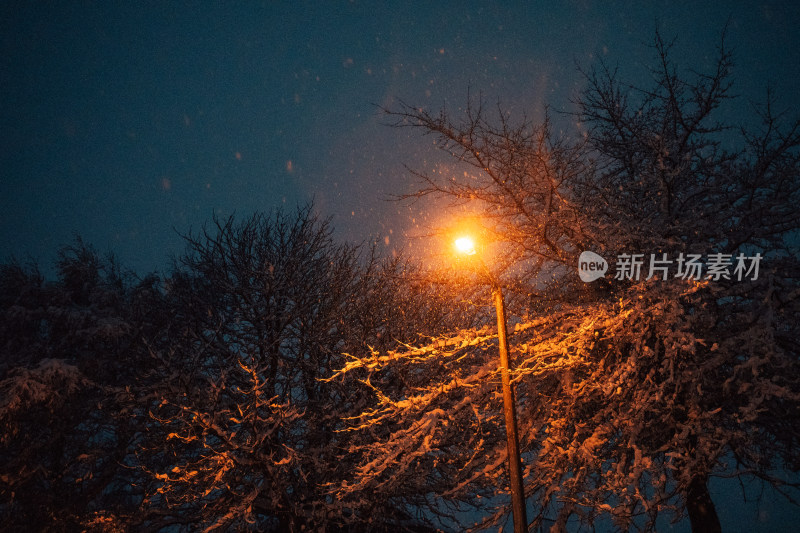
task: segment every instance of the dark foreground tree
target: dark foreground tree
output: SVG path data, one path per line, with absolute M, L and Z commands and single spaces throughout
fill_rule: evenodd
M 168 277 L 127 278 L 112 259 L 105 260 L 81 240 L 59 252 L 56 281 L 45 281 L 36 268 L 12 262 L 0 267 L 0 521 L 6 529 L 17 531 L 227 530 L 290 531 L 426 531 L 426 516 L 416 516 L 418 493 L 405 489 L 379 501 L 366 494 L 346 501 L 333 498 L 332 491 L 350 477 L 358 461 L 354 452 L 363 435 L 343 431 L 347 418 L 366 409 L 375 393 L 368 382 L 323 382 L 353 354 L 372 348 L 382 353 L 401 342 L 418 343 L 426 336 L 472 320 L 470 306 L 452 306 L 453 296 L 408 277 L 411 267 L 400 258 L 380 259 L 375 248 L 335 244 L 328 223 L 317 219 L 309 206 L 293 214 L 256 215 L 241 222 L 215 220 L 211 229 L 187 238 L 187 251 Z
M 399 490 L 387 498 L 375 499 L 368 494 L 346 501 L 331 496 L 331 489 L 349 478 L 357 464 L 353 451 L 363 435 L 342 431 L 346 418 L 365 410 L 374 394 L 368 383 L 322 381 L 347 360 L 347 353 L 362 353 L 370 347 L 382 352 L 401 341 L 419 342 L 424 334 L 449 328 L 448 318 L 463 321 L 432 289 L 405 281 L 403 262 L 379 259 L 373 250 L 334 243 L 328 223 L 317 219 L 309 206 L 294 214 L 257 215 L 241 221 L 217 220 L 199 235 L 187 237 L 188 248 L 168 282 L 166 297 L 172 319 L 151 349 L 164 378 L 150 390 L 152 420 L 147 441 L 139 455 L 154 477 L 139 527 L 154 530 L 177 523 L 191 529 L 281 531 L 422 531 L 423 521 L 413 515 L 415 493 Z
M 669 45 L 657 36 L 653 87 L 631 88 L 604 64 L 586 74 L 588 86 L 578 102 L 579 132 L 573 137 L 554 137 L 549 122 L 513 121 L 506 113 L 488 114 L 480 103 L 470 102 L 462 119 L 410 107 L 387 111 L 397 125 L 419 128 L 462 165 L 446 176 L 420 173 L 424 186 L 411 197 L 438 196 L 471 203 L 480 213 L 485 232 L 484 261 L 504 282 L 524 291 L 528 306 L 513 308 L 511 345 L 521 430 L 526 494 L 533 511 L 530 528 L 559 530 L 611 521 L 618 529 L 654 530 L 659 515 L 676 520 L 688 515 L 695 532 L 721 529 L 707 486 L 712 476 L 737 476 L 745 483 L 763 481 L 791 499 L 797 497 L 800 441 L 800 262 L 796 248 L 800 221 L 800 123 L 775 112 L 771 98 L 755 109 L 761 128 L 743 129 L 719 122 L 730 104 L 731 56 L 721 45 L 716 65 L 709 74 L 681 74 L 670 60 Z M 369 354 L 342 367 L 341 379 L 357 372 L 377 388 L 375 404 L 353 423 L 353 431 L 381 435 L 361 448 L 363 461 L 353 482 L 340 490 L 342 499 L 364 490 L 385 495 L 410 483 L 439 495 L 430 507 L 482 506 L 499 509 L 483 525 L 500 522 L 508 511 L 497 491 L 507 486 L 494 334 L 487 329 L 455 334 L 419 348 Z M 580 282 L 576 268 L 582 251 L 592 251 L 612 261 L 605 278 L 589 283 Z M 398 374 L 406 377 L 407 389 L 388 388 Z M 515 260 L 511 269 L 492 258 L 501 256 Z M 478 275 L 486 271 L 473 258 Z
M 136 304 L 147 290 L 146 284 L 130 283 L 112 258 L 102 259 L 92 247 L 80 240 L 60 250 L 55 281 L 47 282 L 35 267 L 12 262 L 0 267 L 0 470 L 0 523 L 9 531 L 67 531 L 112 529 L 138 508 L 142 498 L 141 490 L 135 487 L 138 477 L 133 454 L 137 431 L 137 419 L 126 412 L 125 389 L 135 383 L 142 361 L 138 340 L 156 311 L 150 307 L 145 311 Z

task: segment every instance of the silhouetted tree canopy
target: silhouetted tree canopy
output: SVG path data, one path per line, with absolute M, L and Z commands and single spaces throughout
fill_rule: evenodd
M 525 493 L 533 511 L 530 529 L 559 531 L 611 522 L 621 530 L 654 530 L 659 515 L 678 520 L 687 513 L 695 532 L 721 529 L 707 485 L 713 475 L 763 481 L 791 499 L 797 497 L 800 429 L 800 368 L 798 360 L 800 269 L 797 240 L 800 223 L 800 123 L 773 109 L 772 99 L 754 108 L 762 124 L 755 131 L 722 122 L 720 109 L 731 100 L 731 56 L 722 42 L 710 73 L 684 72 L 670 60 L 670 45 L 657 34 L 651 87 L 632 87 L 604 62 L 586 73 L 587 87 L 576 102 L 577 135 L 554 135 L 549 116 L 538 122 L 487 109 L 480 100 L 469 99 L 462 113 L 433 112 L 407 105 L 384 110 L 394 126 L 417 128 L 457 162 L 449 174 L 418 172 L 420 189 L 401 198 L 437 197 L 471 205 L 482 225 L 484 261 L 507 286 L 527 288 L 531 305 L 514 307 L 512 349 L 523 453 Z M 390 491 L 396 483 L 427 483 L 455 507 L 497 509 L 483 526 L 493 526 L 507 517 L 506 499 L 490 498 L 505 486 L 505 445 L 498 402 L 496 333 L 491 329 L 456 333 L 381 357 L 373 353 L 343 366 L 339 375 L 366 371 L 378 390 L 397 373 L 421 377 L 399 394 L 379 393 L 378 406 L 364 412 L 354 430 L 384 428 L 392 437 L 368 444 L 356 483 L 341 491 Z M 591 284 L 580 281 L 576 269 L 581 252 L 590 250 L 613 262 L 606 277 Z M 478 283 L 483 269 L 472 259 Z M 449 367 L 445 376 L 435 371 L 443 364 Z

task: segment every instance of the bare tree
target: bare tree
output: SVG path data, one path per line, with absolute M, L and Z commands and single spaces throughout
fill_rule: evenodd
M 347 431 L 347 418 L 367 408 L 375 394 L 369 383 L 323 381 L 352 354 L 373 348 L 381 353 L 471 320 L 470 306 L 452 306 L 449 288 L 411 280 L 412 266 L 401 257 L 380 258 L 376 246 L 351 246 L 334 243 L 328 223 L 316 218 L 310 205 L 293 214 L 256 215 L 237 223 L 233 218 L 214 221 L 210 229 L 187 238 L 187 251 L 167 278 L 150 275 L 141 280 L 124 274 L 112 258 L 104 259 L 80 239 L 59 252 L 56 281 L 46 282 L 36 267 L 13 262 L 0 266 L 0 428 L 0 516 L 5 526 L 16 530 L 85 531 L 159 530 L 163 528 L 298 531 L 427 531 L 412 511 L 416 494 L 401 491 L 377 501 L 366 494 L 345 501 L 333 498 L 334 488 L 351 477 L 361 434 Z
M 501 110 L 490 114 L 480 102 L 471 101 L 460 119 L 407 106 L 387 111 L 396 126 L 419 128 L 464 166 L 445 176 L 419 173 L 423 185 L 410 198 L 434 195 L 474 204 L 495 244 L 517 267 L 490 263 L 506 283 L 525 288 L 532 298 L 527 308 L 517 307 L 512 343 L 522 433 L 526 495 L 536 511 L 530 528 L 561 530 L 577 522 L 590 527 L 597 519 L 611 520 L 621 529 L 654 530 L 659 515 L 689 516 L 694 532 L 721 529 L 707 485 L 713 475 L 762 480 L 792 499 L 797 495 L 800 383 L 798 360 L 799 263 L 796 240 L 800 222 L 800 123 L 775 112 L 771 98 L 756 110 L 763 127 L 755 132 L 719 122 L 720 110 L 730 103 L 731 58 L 722 41 L 716 65 L 709 74 L 680 73 L 670 58 L 670 45 L 656 34 L 653 87 L 639 88 L 620 82 L 616 71 L 604 64 L 586 73 L 588 87 L 578 101 L 579 132 L 573 137 L 554 137 L 549 121 L 513 120 Z M 411 482 L 430 487 L 445 503 L 479 505 L 503 475 L 504 454 L 498 421 L 496 364 L 488 354 L 497 335 L 486 329 L 443 337 L 432 344 L 349 361 L 339 375 L 365 371 L 377 392 L 376 406 L 364 412 L 356 427 L 386 436 L 371 443 L 354 486 L 371 490 Z M 592 284 L 580 282 L 575 269 L 579 254 L 588 249 L 618 260 L 607 277 Z M 416 376 L 405 391 L 385 395 L 381 385 L 396 374 Z M 640 253 L 646 261 L 639 276 L 625 269 L 624 254 Z M 696 257 L 701 273 L 688 275 L 688 260 Z M 484 525 L 501 520 L 507 511 L 502 506 Z
M 346 418 L 365 409 L 374 394 L 368 383 L 323 381 L 352 353 L 396 347 L 399 340 L 418 342 L 449 316 L 431 289 L 405 281 L 402 261 L 379 259 L 374 249 L 335 244 L 327 222 L 318 220 L 309 206 L 293 214 L 255 215 L 238 223 L 233 219 L 215 220 L 211 228 L 187 239 L 188 247 L 168 281 L 167 296 L 172 311 L 167 342 L 153 352 L 165 377 L 151 392 L 153 422 L 147 444 L 140 454 L 154 477 L 141 527 L 156 529 L 168 524 L 186 524 L 193 528 L 293 531 L 421 530 L 421 522 L 409 513 L 403 493 L 375 501 L 366 495 L 348 502 L 331 497 L 331 488 L 349 477 L 355 465 L 351 450 L 363 435 L 344 431 Z

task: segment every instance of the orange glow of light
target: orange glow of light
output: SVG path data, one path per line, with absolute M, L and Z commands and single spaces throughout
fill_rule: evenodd
M 458 251 L 463 254 L 469 255 L 473 255 L 476 253 L 474 240 L 468 236 L 463 236 L 455 239 L 455 246 Z

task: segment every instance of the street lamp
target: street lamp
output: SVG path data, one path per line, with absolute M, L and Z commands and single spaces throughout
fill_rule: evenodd
M 527 523 L 524 490 L 522 481 L 521 460 L 520 456 L 514 395 L 510 379 L 506 319 L 503 293 L 499 282 L 489 271 L 481 259 L 477 257 L 481 267 L 492 286 L 492 295 L 496 311 L 498 330 L 500 365 L 507 439 L 508 463 L 512 503 L 513 520 L 515 533 L 522 533 L 527 532 Z M 455 240 L 455 247 L 460 253 L 468 255 L 476 255 L 475 242 L 469 237 L 464 236 Z
M 476 253 L 474 241 L 468 236 L 464 236 L 456 239 L 455 242 L 456 249 L 461 253 L 468 255 L 473 255 Z

